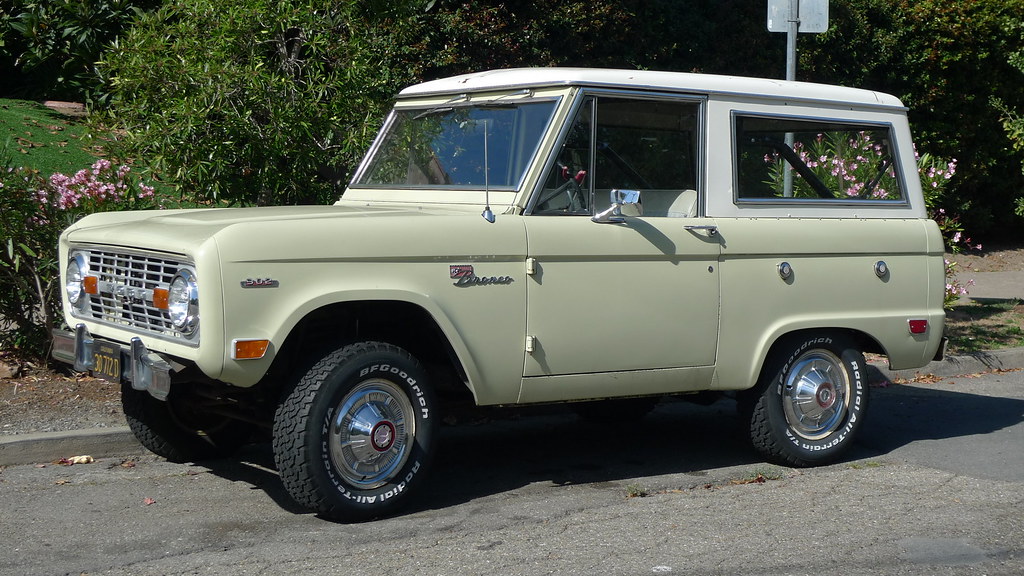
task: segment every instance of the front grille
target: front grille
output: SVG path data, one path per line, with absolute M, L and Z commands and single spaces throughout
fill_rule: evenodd
M 88 275 L 97 277 L 98 294 L 90 294 L 84 308 L 75 312 L 77 316 L 126 329 L 195 345 L 197 339 L 194 334 L 191 339 L 174 329 L 166 309 L 157 308 L 154 302 L 154 291 L 166 291 L 177 272 L 183 268 L 193 268 L 187 261 L 163 255 L 140 253 L 107 249 L 87 249 L 86 253 L 88 262 Z

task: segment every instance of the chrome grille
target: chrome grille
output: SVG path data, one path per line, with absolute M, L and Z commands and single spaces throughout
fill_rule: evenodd
M 159 308 L 154 304 L 154 291 L 166 291 L 177 272 L 183 268 L 193 268 L 187 261 L 162 255 L 89 248 L 83 251 L 87 255 L 89 276 L 96 276 L 98 293 L 89 295 L 88 303 L 82 310 L 76 311 L 76 315 L 99 322 L 138 332 L 150 334 L 187 343 L 195 343 L 173 328 L 167 310 Z

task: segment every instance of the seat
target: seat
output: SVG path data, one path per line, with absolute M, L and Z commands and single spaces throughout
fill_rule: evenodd
M 644 215 L 650 217 L 665 217 L 680 218 L 695 217 L 697 209 L 697 191 L 690 189 L 680 191 L 672 190 L 662 190 L 642 191 L 642 198 Z

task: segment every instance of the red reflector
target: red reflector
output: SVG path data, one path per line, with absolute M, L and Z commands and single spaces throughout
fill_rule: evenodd
M 98 286 L 98 277 L 94 276 L 85 276 L 82 280 L 83 287 L 85 294 L 95 295 L 99 293 Z
M 912 319 L 908 321 L 909 325 L 910 333 L 915 334 L 922 334 L 926 332 L 928 327 L 928 321 L 923 319 Z

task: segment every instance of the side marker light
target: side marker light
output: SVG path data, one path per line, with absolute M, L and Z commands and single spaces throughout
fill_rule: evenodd
M 928 326 L 928 321 L 924 319 L 908 319 L 909 329 L 911 334 L 923 334 L 927 332 Z
M 234 340 L 232 348 L 232 359 L 238 360 L 255 359 L 259 359 L 263 357 L 269 347 L 269 340 Z

